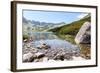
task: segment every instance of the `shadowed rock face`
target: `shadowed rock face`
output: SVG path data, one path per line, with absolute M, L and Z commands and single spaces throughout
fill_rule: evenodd
M 89 22 L 85 22 L 80 29 L 75 38 L 75 42 L 78 44 L 90 44 L 91 42 L 91 23 Z

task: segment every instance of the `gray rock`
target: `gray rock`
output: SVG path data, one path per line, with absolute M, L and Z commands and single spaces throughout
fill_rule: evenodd
M 86 43 L 86 44 L 91 42 L 91 23 L 89 22 L 85 22 L 80 29 L 75 38 L 75 42 L 78 44 L 82 44 Z
M 37 46 L 38 49 L 46 49 L 50 48 L 50 46 L 44 43 L 42 44 Z
M 32 62 L 34 59 L 34 55 L 33 54 L 29 52 L 29 53 L 23 55 L 23 62 Z
M 71 53 L 66 53 L 64 57 L 66 60 L 72 60 L 72 58 L 73 54 Z
M 31 43 L 27 43 L 27 48 L 30 48 L 31 47 Z
M 64 59 L 64 55 L 62 54 L 57 54 L 54 58 L 54 60 L 59 60 L 63 61 Z
M 35 59 L 34 62 L 39 62 L 39 59 Z
M 36 54 L 35 52 L 35 56 L 38 58 L 41 58 L 45 56 L 45 54 L 43 53 L 37 52 Z
M 33 49 L 32 47 L 31 52 L 36 53 L 38 52 L 38 49 L 34 48 Z
M 27 42 L 27 39 L 22 40 L 25 42 Z
M 48 57 L 43 57 L 43 62 L 47 62 L 49 59 Z

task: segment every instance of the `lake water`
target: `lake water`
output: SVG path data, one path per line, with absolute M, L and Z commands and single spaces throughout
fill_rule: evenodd
M 67 41 L 63 40 L 59 38 L 54 34 L 51 32 L 33 32 L 31 35 L 32 39 L 33 37 L 34 42 L 33 43 L 34 47 L 42 46 L 40 45 L 42 44 L 46 43 L 45 44 L 50 46 L 51 48 L 56 49 L 65 49 L 69 51 L 75 51 L 79 52 L 80 50 L 80 48 L 78 46 L 71 43 Z
M 71 43 L 67 41 L 57 37 L 56 35 L 51 32 L 33 32 L 30 34 L 30 38 L 31 37 L 33 41 L 29 43 L 33 44 L 32 45 L 32 47 L 39 49 L 36 47 L 39 47 L 44 44 L 49 45 L 51 50 L 53 50 L 53 51 L 61 49 L 62 51 L 62 49 L 66 52 L 74 54 L 72 53 L 78 53 L 79 55 L 78 61 L 80 59 L 84 59 L 82 58 L 86 59 L 90 59 L 91 57 L 91 51 L 90 53 L 91 49 L 90 51 L 91 48 L 90 44 L 86 44 L 76 45 Z M 77 59 L 76 57 L 75 59 Z

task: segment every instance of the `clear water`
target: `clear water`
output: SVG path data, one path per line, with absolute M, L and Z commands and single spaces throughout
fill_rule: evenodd
M 67 49 L 69 51 L 77 51 L 75 50 L 79 51 L 79 47 L 76 45 L 71 44 L 70 42 L 63 40 L 59 38 L 51 32 L 35 32 L 37 33 L 33 32 L 31 36 L 34 38 L 34 42 L 33 43 L 34 47 L 42 46 L 40 45 L 42 44 L 46 43 L 45 44 L 50 46 L 51 48 L 56 49 Z

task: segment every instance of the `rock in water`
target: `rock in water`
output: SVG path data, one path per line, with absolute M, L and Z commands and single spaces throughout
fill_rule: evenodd
M 85 22 L 80 29 L 75 38 L 75 42 L 78 44 L 87 44 L 91 43 L 91 23 L 89 22 Z
M 33 56 L 34 58 L 33 54 L 29 52 L 29 53 L 23 55 L 23 62 L 32 62 L 34 60 Z
M 42 44 L 37 46 L 38 49 L 46 49 L 50 48 L 50 46 L 44 43 Z
M 38 53 L 35 54 L 35 55 L 37 58 L 41 58 L 45 56 L 45 54 L 43 53 L 38 52 Z

